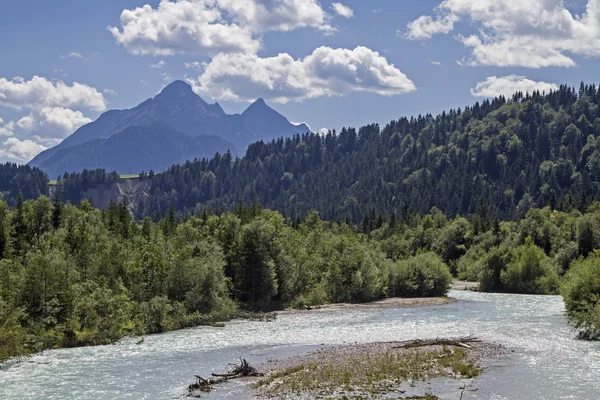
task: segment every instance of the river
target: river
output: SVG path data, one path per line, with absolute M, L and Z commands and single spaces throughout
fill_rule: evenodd
M 243 356 L 253 363 L 307 352 L 323 345 L 472 335 L 505 346 L 509 354 L 492 361 L 474 384 L 476 391 L 465 392 L 464 399 L 600 399 L 600 343 L 579 341 L 565 319 L 562 298 L 558 296 L 533 296 L 479 293 L 466 291 L 451 291 L 450 296 L 461 300 L 447 305 L 411 308 L 319 310 L 280 315 L 275 322 L 233 321 L 224 328 L 201 327 L 145 337 L 144 344 L 136 345 L 134 340 L 114 345 L 48 351 L 17 363 L 10 363 L 0 367 L 0 399 L 176 399 L 185 396 L 187 385 L 194 381 L 194 374 L 208 375 Z M 232 383 L 223 390 L 211 394 L 210 398 L 247 398 L 243 383 Z

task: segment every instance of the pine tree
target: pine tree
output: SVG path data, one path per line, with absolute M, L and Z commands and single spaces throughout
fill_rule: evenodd
M 25 219 L 24 212 L 24 205 L 22 193 L 20 191 L 13 215 L 12 228 L 12 237 L 11 235 L 12 246 L 17 256 L 21 257 L 25 255 L 28 231 L 27 226 Z
M 142 235 L 147 242 L 151 241 L 152 227 L 152 221 L 149 217 L 145 217 L 143 221 L 142 230 Z
M 5 256 L 8 239 L 7 234 L 7 214 L 8 212 L 5 201 L 0 200 L 0 260 L 2 260 Z
M 57 191 L 55 194 L 53 203 L 52 218 L 52 225 L 54 229 L 54 230 L 58 229 L 61 223 L 61 213 L 62 215 L 63 204 Z
M 121 236 L 125 239 L 129 238 L 130 224 L 131 217 L 126 203 L 125 199 L 123 199 L 120 204 L 118 208 L 118 217 L 120 229 Z
M 166 225 L 165 236 L 169 236 L 173 234 L 174 234 L 177 224 L 177 217 L 176 213 L 175 208 L 172 204 L 169 210 L 168 218 L 166 222 Z

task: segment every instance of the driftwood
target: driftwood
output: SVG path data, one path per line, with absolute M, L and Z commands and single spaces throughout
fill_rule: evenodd
M 304 310 L 308 311 L 313 310 L 317 310 L 321 309 L 321 306 L 317 306 L 305 305 L 304 308 Z
M 123 334 L 123 335 L 117 338 L 114 338 L 110 340 L 108 344 L 114 345 L 119 343 L 120 341 L 128 336 L 127 334 Z
M 244 359 L 240 359 L 240 364 L 229 364 L 225 373 L 218 374 L 216 373 L 212 373 L 210 378 L 206 379 L 201 376 L 195 375 L 197 382 L 188 386 L 188 395 L 192 397 L 200 397 L 198 392 L 210 392 L 213 388 L 216 385 L 227 382 L 228 380 L 245 377 L 257 377 L 264 376 L 264 374 L 260 373 Z
M 399 346 L 394 347 L 395 349 L 400 348 L 407 349 L 423 347 L 434 346 L 449 346 L 460 347 L 469 349 L 472 348 L 472 343 L 477 343 L 482 341 L 478 339 L 471 337 L 464 337 L 466 338 L 452 339 L 443 339 L 421 340 L 415 340 L 404 344 Z

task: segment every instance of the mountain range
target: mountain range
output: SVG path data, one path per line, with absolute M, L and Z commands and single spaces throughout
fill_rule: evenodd
M 58 145 L 39 154 L 28 164 L 44 170 L 52 179 L 66 172 L 79 172 L 83 170 L 100 168 L 125 174 L 151 170 L 162 171 L 172 165 L 195 159 L 210 158 L 217 152 L 222 153 L 229 151 L 234 155 L 242 156 L 250 144 L 257 141 L 270 141 L 276 138 L 311 132 L 306 124 L 293 125 L 283 116 L 268 106 L 263 99 L 258 99 L 241 114 L 226 114 L 218 103 L 209 104 L 196 94 L 188 84 L 182 81 L 175 81 L 167 86 L 156 96 L 131 109 L 125 110 L 112 110 L 104 113 L 95 121 L 83 126 Z

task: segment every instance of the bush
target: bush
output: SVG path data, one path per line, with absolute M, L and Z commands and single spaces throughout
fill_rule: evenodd
M 505 271 L 502 271 L 501 278 L 505 290 L 513 293 L 536 294 L 555 294 L 559 286 L 559 279 L 550 259 L 546 255 L 542 249 L 534 245 L 532 240 L 529 236 L 523 245 L 516 249 L 516 256 L 508 265 Z
M 291 308 L 298 309 L 303 309 L 307 306 L 318 306 L 327 303 L 328 300 L 326 291 L 322 283 L 318 283 L 307 295 L 299 295 L 290 305 Z
M 387 290 L 388 267 L 387 262 L 383 254 L 371 248 L 352 237 L 344 237 L 333 244 L 333 256 L 329 259 L 324 280 L 324 285 L 327 298 L 334 303 L 357 302 L 366 302 L 378 300 L 384 297 Z M 323 297 L 322 293 L 318 296 Z
M 447 265 L 442 262 L 441 258 L 431 251 L 390 265 L 389 290 L 390 297 L 426 297 L 445 296 L 448 292 L 451 281 L 451 275 Z
M 580 259 L 574 262 L 566 275 L 561 291 L 564 298 L 567 313 L 573 325 L 580 330 L 580 337 L 585 339 L 596 340 L 600 340 L 600 253 L 597 251 L 592 253 L 587 259 Z

